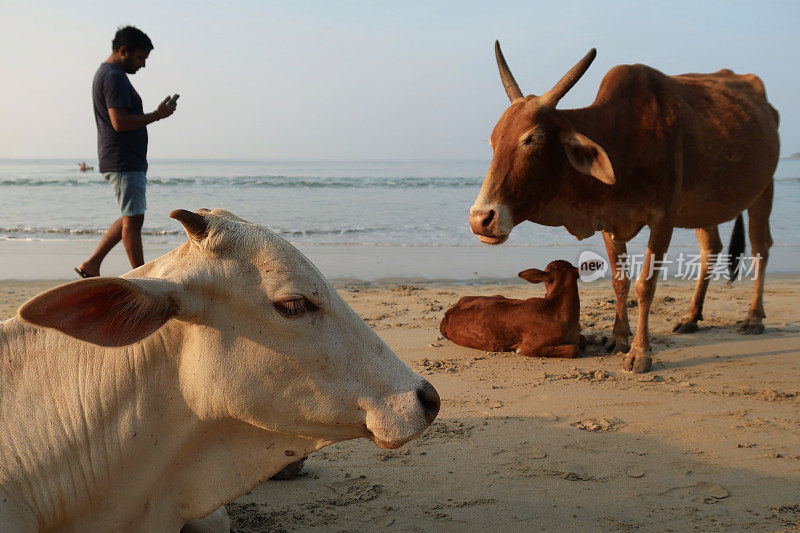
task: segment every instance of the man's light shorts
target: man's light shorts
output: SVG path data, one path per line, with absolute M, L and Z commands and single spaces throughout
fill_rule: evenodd
M 146 208 L 146 173 L 141 171 L 123 171 L 121 172 L 109 172 L 103 173 L 104 178 L 113 186 L 116 199 L 121 210 L 122 216 L 127 216 L 144 215 Z

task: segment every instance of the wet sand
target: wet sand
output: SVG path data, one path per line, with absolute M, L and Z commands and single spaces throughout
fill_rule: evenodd
M 488 280 L 507 280 L 515 277 L 517 272 L 533 267 L 542 267 L 554 259 L 565 259 L 577 265 L 581 252 L 590 251 L 606 257 L 604 245 L 585 241 L 556 246 L 544 245 L 505 244 L 501 246 L 489 246 L 477 243 L 471 245 L 408 245 L 300 244 L 296 247 L 312 261 L 327 278 L 335 281 L 356 280 L 376 281 L 386 284 L 392 281 L 438 281 L 443 284 L 450 282 L 483 284 Z M 71 281 L 78 278 L 71 268 L 87 259 L 99 241 L 99 237 L 93 240 L 34 241 L 14 240 L 0 240 L 0 280 L 38 280 L 45 279 Z M 799 273 L 800 268 L 800 245 L 776 245 L 771 249 L 767 274 Z M 131 269 L 122 245 L 117 245 L 105 259 L 102 269 L 102 275 L 118 276 Z M 149 261 L 166 253 L 178 246 L 175 242 L 144 242 L 145 261 Z M 697 245 L 686 246 L 672 245 L 667 260 L 675 261 L 679 255 L 690 258 L 699 254 Z M 630 254 L 637 257 L 639 266 L 646 250 L 642 245 L 631 244 L 627 247 Z M 676 262 L 669 265 L 670 277 L 677 274 Z
M 620 355 L 603 353 L 597 346 L 581 359 L 541 359 L 462 348 L 440 337 L 437 326 L 445 310 L 461 296 L 499 294 L 517 298 L 543 294 L 543 289 L 523 282 L 497 284 L 336 282 L 345 299 L 411 368 L 433 383 L 443 399 L 440 417 L 422 437 L 397 450 L 386 451 L 363 439 L 333 445 L 312 455 L 298 479 L 268 482 L 228 506 L 236 531 L 423 531 L 620 530 L 665 531 L 798 530 L 800 520 L 800 275 L 769 276 L 765 296 L 767 333 L 760 336 L 740 336 L 732 324 L 746 315 L 752 284 L 712 282 L 700 331 L 690 335 L 672 335 L 671 326 L 688 307 L 693 285 L 679 281 L 660 282 L 652 314 L 654 365 L 650 374 L 638 375 L 622 372 Z M 609 282 L 581 284 L 582 325 L 590 333 L 609 334 L 615 312 Z M 1 281 L 0 316 L 8 318 L 25 299 L 58 283 L 51 281 Z M 631 320 L 635 325 L 636 309 L 631 306 Z

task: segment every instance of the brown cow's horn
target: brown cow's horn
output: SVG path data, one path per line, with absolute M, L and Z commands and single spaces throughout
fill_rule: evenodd
M 596 57 L 596 49 L 592 48 L 571 70 L 564 75 L 561 79 L 551 90 L 544 94 L 541 98 L 544 103 L 555 107 L 560 99 L 571 89 L 584 74 Z
M 502 82 L 509 98 L 511 102 L 523 97 L 523 95 L 508 66 L 502 52 L 498 41 L 495 41 L 495 54 Z
M 169 215 L 170 217 L 177 220 L 182 223 L 189 236 L 198 240 L 202 239 L 206 236 L 208 228 L 208 221 L 204 216 L 184 209 L 173 210 Z

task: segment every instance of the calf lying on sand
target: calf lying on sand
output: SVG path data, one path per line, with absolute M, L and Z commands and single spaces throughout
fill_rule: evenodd
M 498 295 L 486 297 L 473 296 L 461 298 L 456 305 L 447 311 L 440 327 L 441 334 L 458 345 L 490 351 L 508 351 L 515 350 L 522 355 L 545 357 L 577 357 L 587 341 L 580 333 L 579 316 L 580 306 L 577 284 L 578 270 L 567 261 L 559 260 L 549 263 L 545 271 L 530 269 L 520 272 L 519 277 L 533 283 L 545 282 L 547 296 L 523 300 L 511 299 Z
M 270 231 L 221 210 L 193 212 L 178 210 L 169 215 L 183 223 L 190 240 L 175 250 L 120 277 L 97 277 L 66 284 L 36 296 L 19 309 L 18 316 L 0 324 L 0 531 L 177 531 L 188 521 L 201 517 L 248 491 L 300 457 L 336 441 L 364 437 L 385 448 L 395 448 L 421 434 L 439 412 L 439 398 L 434 388 L 400 361 L 389 347 L 365 324 L 300 252 Z M 190 524 L 194 531 L 228 527 L 223 509 L 200 524 Z

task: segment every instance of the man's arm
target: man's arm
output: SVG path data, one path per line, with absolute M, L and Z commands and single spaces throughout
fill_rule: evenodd
M 115 131 L 119 132 L 123 132 L 136 130 L 146 126 L 149 124 L 172 115 L 176 108 L 176 105 L 171 106 L 166 104 L 170 97 L 168 95 L 159 105 L 157 109 L 153 112 L 141 115 L 135 115 L 129 114 L 126 108 L 108 108 L 109 117 L 111 124 Z

